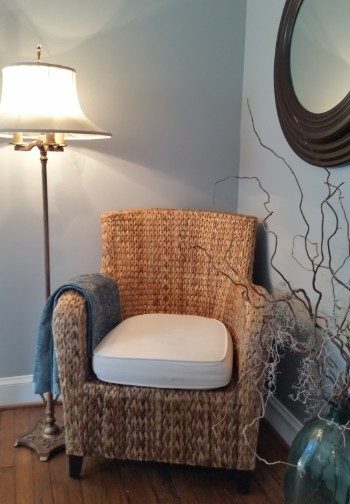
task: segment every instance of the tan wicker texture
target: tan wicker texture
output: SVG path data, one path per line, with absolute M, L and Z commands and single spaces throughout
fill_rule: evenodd
M 253 217 L 213 212 L 176 210 L 132 210 L 105 214 L 102 218 L 103 251 L 102 272 L 114 276 L 119 286 L 123 318 L 143 313 L 173 313 L 194 314 L 217 318 L 228 327 L 235 344 L 235 372 L 230 384 L 225 388 L 208 391 L 169 390 L 115 385 L 88 378 L 88 357 L 86 353 L 86 315 L 84 299 L 78 294 L 70 291 L 62 295 L 55 309 L 53 327 L 59 364 L 66 428 L 67 453 L 75 455 L 100 455 L 112 458 L 159 461 L 195 465 L 244 469 L 254 469 L 256 455 L 247 447 L 242 434 L 243 428 L 259 414 L 260 408 L 258 389 L 261 385 L 259 363 L 264 351 L 260 341 L 261 325 L 265 311 L 261 296 L 251 288 L 248 302 L 244 294 L 247 289 L 231 282 L 229 275 L 239 284 L 245 284 L 251 279 L 256 221 Z M 250 445 L 256 447 L 258 422 L 247 433 Z M 236 394 L 232 395 L 237 379 L 245 377 Z

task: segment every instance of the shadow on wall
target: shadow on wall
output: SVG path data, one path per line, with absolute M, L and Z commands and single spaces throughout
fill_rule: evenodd
M 258 285 L 263 286 L 268 292 L 272 292 L 272 285 L 271 281 L 269 264 L 270 260 L 269 244 L 267 234 L 263 224 L 259 223 L 257 227 L 256 240 L 255 254 L 254 263 L 253 282 Z

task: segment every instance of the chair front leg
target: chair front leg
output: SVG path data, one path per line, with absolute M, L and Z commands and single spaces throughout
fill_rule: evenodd
M 237 486 L 239 493 L 244 494 L 248 494 L 250 490 L 253 471 L 251 470 L 238 470 L 237 473 Z
M 80 479 L 83 461 L 84 456 L 69 455 L 69 476 L 74 479 Z

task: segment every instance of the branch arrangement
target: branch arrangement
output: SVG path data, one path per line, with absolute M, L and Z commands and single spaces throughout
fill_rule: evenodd
M 330 169 L 322 167 L 324 187 L 319 202 L 319 224 L 315 224 L 307 215 L 304 191 L 296 172 L 284 157 L 263 142 L 256 128 L 253 115 L 248 101 L 248 108 L 253 130 L 260 145 L 283 163 L 291 175 L 298 193 L 297 211 L 303 226 L 302 232 L 293 236 L 291 242 L 290 257 L 295 263 L 298 270 L 302 272 L 303 285 L 296 285 L 276 263 L 280 252 L 279 234 L 270 228 L 270 219 L 274 213 L 271 207 L 271 196 L 258 177 L 229 177 L 217 181 L 214 186 L 213 197 L 214 204 L 217 185 L 231 178 L 245 179 L 255 181 L 265 197 L 264 206 L 266 214 L 262 222 L 266 234 L 271 237 L 272 249 L 269 261 L 270 267 L 280 279 L 281 284 L 266 301 L 269 305 L 269 311 L 263 322 L 262 332 L 266 335 L 273 335 L 273 340 L 268 352 L 268 360 L 261 362 L 262 376 L 266 376 L 262 401 L 262 417 L 264 412 L 266 401 L 275 392 L 277 368 L 281 358 L 288 350 L 300 354 L 300 365 L 297 382 L 292 385 L 292 399 L 304 403 L 306 412 L 310 415 L 321 414 L 325 405 L 332 402 L 344 408 L 350 408 L 350 268 L 349 264 L 350 252 L 350 225 L 344 202 L 343 187 L 345 183 L 334 183 Z M 234 283 L 240 285 L 237 275 L 231 268 L 230 280 Z M 245 295 L 249 300 L 249 289 L 245 289 Z

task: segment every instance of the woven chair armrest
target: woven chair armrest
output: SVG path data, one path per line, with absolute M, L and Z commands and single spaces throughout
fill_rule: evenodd
M 270 295 L 265 289 L 251 283 L 244 285 L 238 285 L 232 284 L 227 299 L 223 321 L 229 329 L 233 338 L 236 350 L 238 376 L 239 380 L 250 369 L 254 367 L 259 360 L 259 358 L 263 358 L 271 343 L 269 339 L 263 331 L 265 317 L 268 315 L 270 304 Z
M 271 305 L 270 296 L 266 290 L 253 284 L 239 285 L 232 284 L 226 302 L 224 322 L 229 329 L 234 341 L 235 349 L 235 366 L 237 381 L 237 387 L 235 395 L 239 410 L 238 431 L 238 456 L 237 465 L 238 469 L 252 469 L 255 464 L 255 450 L 257 439 L 259 423 L 257 420 L 261 414 L 262 409 L 261 394 L 264 382 L 266 365 L 268 361 L 271 344 L 271 336 L 265 332 L 265 321 Z
M 73 290 L 68 290 L 61 295 L 54 310 L 52 327 L 60 375 L 60 380 L 62 393 L 63 397 L 67 391 L 80 386 L 87 380 L 89 373 L 89 366 L 87 352 L 87 318 L 86 303 L 84 297 L 79 293 Z
M 242 293 L 237 297 L 239 298 L 235 320 L 235 333 L 237 338 L 238 366 L 238 379 L 242 381 L 240 389 L 244 390 L 246 384 L 250 387 L 254 387 L 257 391 L 261 391 L 264 381 L 264 374 L 266 366 L 268 362 L 270 349 L 272 340 L 271 335 L 266 332 L 265 327 L 265 322 L 271 306 L 270 297 L 266 290 L 261 287 L 251 284 L 248 291 Z M 244 318 L 242 321 L 242 314 Z
M 54 311 L 52 326 L 60 377 L 60 382 L 66 431 L 66 453 L 84 456 L 84 384 L 87 380 L 89 375 L 89 366 L 87 352 L 87 312 L 85 299 L 81 294 L 73 290 L 68 290 L 60 296 Z

